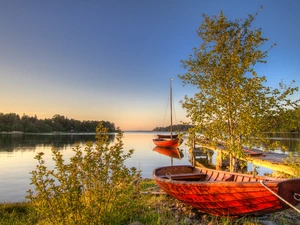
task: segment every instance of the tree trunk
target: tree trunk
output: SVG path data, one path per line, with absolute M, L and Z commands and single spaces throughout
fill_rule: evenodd
M 236 161 L 237 161 L 235 156 L 231 153 L 230 154 L 230 161 L 229 159 L 230 163 L 229 168 L 230 166 L 230 172 L 236 172 Z
M 223 154 L 222 151 L 217 151 L 216 162 L 216 168 L 217 170 L 221 170 L 222 168 L 223 163 L 222 154 Z

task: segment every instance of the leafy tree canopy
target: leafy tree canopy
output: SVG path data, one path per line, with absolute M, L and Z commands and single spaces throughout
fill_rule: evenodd
M 264 83 L 267 81 L 265 76 L 259 76 L 256 72 L 254 68 L 257 63 L 266 63 L 267 54 L 275 45 L 270 46 L 269 50 L 263 50 L 263 46 L 269 39 L 262 36 L 262 29 L 253 27 L 253 23 L 257 17 L 259 12 L 254 15 L 250 15 L 245 19 L 231 21 L 227 19 L 222 10 L 219 15 L 210 17 L 203 14 L 204 20 L 197 31 L 197 33 L 202 42 L 199 47 L 193 49 L 194 53 L 186 60 L 182 60 L 182 65 L 187 71 L 185 74 L 179 75 L 184 85 L 190 84 L 197 87 L 199 91 L 192 97 L 185 96 L 184 101 L 181 101 L 182 107 L 186 109 L 187 115 L 191 120 L 194 127 L 190 130 L 190 134 L 202 133 L 211 146 L 221 142 L 231 155 L 231 171 L 234 170 L 234 159 L 243 155 L 242 149 L 244 145 L 250 146 L 266 141 L 264 134 L 267 128 L 271 131 L 275 128 L 276 118 L 281 115 L 283 121 L 281 129 L 283 130 L 290 129 L 295 124 L 287 111 L 299 107 L 299 100 L 295 101 L 291 101 L 289 97 L 296 91 L 298 91 L 298 87 L 292 87 L 293 81 L 289 87 L 281 83 L 278 89 L 264 86 Z

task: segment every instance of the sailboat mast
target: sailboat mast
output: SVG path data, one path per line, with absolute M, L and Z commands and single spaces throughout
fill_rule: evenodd
M 173 126 L 172 121 L 172 81 L 175 79 L 171 78 L 170 83 L 170 120 L 171 118 L 170 133 L 171 139 L 173 139 L 172 132 L 173 132 L 172 129 L 172 124 Z

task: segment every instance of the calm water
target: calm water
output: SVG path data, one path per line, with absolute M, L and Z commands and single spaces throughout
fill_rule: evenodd
M 95 141 L 95 134 L 83 135 L 44 135 L 16 134 L 0 134 L 0 202 L 9 202 L 22 201 L 26 195 L 26 191 L 30 188 L 30 172 L 35 169 L 37 162 L 34 158 L 38 152 L 44 152 L 45 154 L 44 158 L 48 168 L 53 168 L 54 164 L 52 161 L 51 151 L 52 147 L 61 150 L 66 160 L 73 155 L 72 148 L 75 143 L 80 143 L 83 149 L 84 149 L 86 141 Z M 124 150 L 126 151 L 133 148 L 135 151 L 132 157 L 125 162 L 128 167 L 136 167 L 142 171 L 142 177 L 152 177 L 152 170 L 156 167 L 163 166 L 171 164 L 171 158 L 153 151 L 154 145 L 151 140 L 156 137 L 156 133 L 148 132 L 125 132 L 123 140 L 124 144 Z M 173 158 L 174 165 L 185 164 L 189 164 L 188 155 L 188 147 L 183 144 L 181 148 L 184 157 L 180 159 Z M 110 141 L 115 142 L 115 135 L 110 135 Z
M 49 169 L 54 167 L 52 160 L 51 151 L 52 147 L 61 150 L 66 161 L 73 155 L 72 148 L 78 141 L 84 149 L 86 141 L 95 141 L 95 134 L 81 135 L 77 134 L 71 135 L 53 135 L 7 134 L 0 134 L 0 202 L 10 202 L 23 201 L 27 190 L 30 189 L 30 172 L 35 169 L 37 162 L 34 158 L 38 152 L 45 152 L 44 158 Z M 151 178 L 153 169 L 160 166 L 164 166 L 172 164 L 179 165 L 190 164 L 190 157 L 188 149 L 184 142 L 180 147 L 182 159 L 175 158 L 171 158 L 163 154 L 153 151 L 154 145 L 151 140 L 156 137 L 156 133 L 148 132 L 125 132 L 123 141 L 124 143 L 124 150 L 135 149 L 133 156 L 125 162 L 128 167 L 136 167 L 142 171 L 142 176 Z M 275 140 L 279 140 L 285 144 L 294 155 L 300 155 L 300 139 L 299 134 L 279 135 L 272 134 L 271 138 Z M 115 141 L 115 136 L 111 134 L 110 139 L 111 143 Z M 214 153 L 212 161 L 215 162 L 215 155 Z M 276 152 L 281 152 L 279 148 Z M 252 169 L 250 165 L 248 170 Z M 269 172 L 268 170 L 263 172 Z

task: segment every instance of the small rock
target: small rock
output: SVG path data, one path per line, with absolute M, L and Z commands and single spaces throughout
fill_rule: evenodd
M 191 225 L 192 224 L 192 220 L 189 218 L 185 218 L 184 220 L 184 224 L 187 225 Z
M 181 217 L 179 214 L 177 214 L 173 217 L 178 221 L 179 221 Z
M 137 221 L 133 222 L 129 225 L 143 225 L 143 224 Z

